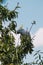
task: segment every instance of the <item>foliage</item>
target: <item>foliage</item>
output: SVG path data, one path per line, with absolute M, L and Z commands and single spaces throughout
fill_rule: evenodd
M 43 65 L 43 52 L 42 52 L 39 50 L 35 52 L 37 53 L 34 54 L 34 58 L 35 58 L 33 62 L 27 63 L 23 65 Z
M 33 46 L 30 34 L 29 32 L 29 35 L 24 35 L 26 34 L 22 35 L 21 36 L 21 45 L 16 47 L 15 48 L 15 44 L 13 43 L 15 43 L 15 39 L 13 35 L 10 33 L 11 31 L 16 34 L 17 34 L 17 29 L 16 31 L 17 24 L 15 20 L 16 17 L 17 19 L 18 15 L 17 9 L 21 7 L 18 6 L 19 3 L 17 3 L 17 5 L 14 10 L 11 11 L 9 10 L 1 4 L 0 3 L 0 60 L 2 65 L 21 65 L 23 61 L 22 62 L 23 59 L 26 55 L 27 54 L 29 53 L 27 52 L 32 53 L 33 49 Z M 6 27 L 3 26 L 3 22 L 5 26 L 7 21 L 8 23 L 10 21 L 9 25 Z M 1 1 L 5 1 L 4 0 L 0 0 L 0 2 L 1 3 Z
M 43 53 L 43 52 L 42 52 L 40 50 L 36 51 L 36 53 L 34 54 L 35 58 L 35 63 L 39 65 L 43 65 L 43 56 L 42 58 L 43 54 L 42 56 Z

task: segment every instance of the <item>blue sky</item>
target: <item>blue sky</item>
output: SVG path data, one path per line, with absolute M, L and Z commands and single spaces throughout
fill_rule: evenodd
M 22 24 L 25 30 L 26 29 L 28 28 L 28 31 L 31 26 L 31 23 L 35 20 L 36 21 L 36 25 L 34 25 L 31 31 L 32 34 L 38 33 L 36 32 L 39 30 L 38 34 L 40 31 L 41 31 L 43 31 L 38 29 L 42 28 L 43 29 L 43 0 L 7 0 L 8 4 L 8 9 L 13 10 L 17 4 L 18 1 L 21 8 L 19 10 L 18 8 L 19 15 L 17 19 L 16 20 L 18 25 L 18 29 Z M 39 47 L 37 47 L 36 50 L 39 49 L 43 49 L 43 46 Z M 27 55 L 27 59 L 29 58 Z M 40 38 L 40 33 L 39 36 Z M 43 34 L 42 32 L 41 33 Z M 36 41 L 37 41 L 37 40 L 36 39 Z M 28 60 L 26 60 L 26 61 L 27 61 Z
M 28 28 L 29 29 L 31 25 L 31 22 L 35 20 L 37 22 L 36 26 L 34 26 L 31 32 L 33 33 L 37 31 L 40 27 L 43 27 L 43 0 L 8 0 L 9 2 L 8 7 L 10 10 L 14 9 L 15 5 L 16 7 L 17 2 L 21 3 L 19 4 L 21 8 L 17 11 L 19 11 L 19 15 L 17 21 L 19 28 L 22 24 L 25 29 Z

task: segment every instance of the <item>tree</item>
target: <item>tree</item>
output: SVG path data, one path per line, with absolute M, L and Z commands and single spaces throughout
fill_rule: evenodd
M 43 52 L 39 50 L 37 51 L 36 51 L 33 57 L 34 57 L 34 61 L 29 63 L 29 62 L 23 65 L 43 65 Z
M 28 31 L 29 35 L 27 34 L 22 34 L 20 33 L 21 32 L 18 33 L 16 29 L 17 25 L 17 22 L 16 24 L 15 18 L 19 17 L 18 16 L 18 12 L 17 9 L 21 7 L 18 6 L 19 3 L 17 3 L 17 5 L 14 10 L 11 11 L 6 8 L 6 7 L 1 4 L 2 2 L 3 4 L 4 0 L 0 0 L 0 60 L 2 65 L 20 65 L 24 62 L 22 61 L 23 59 L 26 55 L 27 53 L 28 55 L 28 52 L 31 54 L 33 50 L 33 46 L 31 37 L 29 32 Z M 20 36 L 21 40 L 21 45 L 16 47 L 15 46 L 14 41 L 15 43 L 14 39 L 15 40 L 14 36 L 10 33 L 11 31 L 16 34 L 20 34 L 19 33 L 21 34 L 21 38 Z M 8 23 L 10 21 L 9 25 L 6 27 L 3 26 L 3 22 L 5 26 L 7 21 Z
M 43 57 L 43 52 L 42 52 L 40 50 L 36 51 L 36 53 L 34 55 L 35 59 L 34 63 L 38 65 L 43 65 L 43 59 L 42 55 Z

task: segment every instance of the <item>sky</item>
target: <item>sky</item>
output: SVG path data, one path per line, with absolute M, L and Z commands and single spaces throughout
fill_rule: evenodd
M 28 27 L 28 31 L 30 29 L 31 25 L 31 23 L 35 20 L 36 21 L 36 25 L 34 25 L 31 31 L 31 36 L 34 36 L 35 34 L 35 37 L 33 41 L 33 43 L 35 47 L 34 49 L 37 50 L 37 49 L 41 49 L 42 51 L 43 47 L 43 0 L 7 0 L 6 4 L 7 3 L 8 3 L 8 7 L 7 5 L 8 9 L 13 10 L 17 4 L 17 2 L 19 2 L 19 6 L 22 8 L 18 9 L 19 15 L 18 13 L 18 18 L 16 19 L 18 26 L 17 28 L 20 29 L 18 28 L 22 25 L 24 29 L 27 29 Z M 28 60 L 27 60 L 30 56 L 28 58 L 28 54 L 27 57 L 26 61 L 28 62 Z
M 13 10 L 19 1 L 19 6 L 22 8 L 18 9 L 19 15 L 18 13 L 18 18 L 16 20 L 18 27 L 17 25 L 18 30 L 20 26 L 23 26 L 24 30 L 25 29 L 29 28 L 27 29 L 29 30 L 31 26 L 31 23 L 35 20 L 36 21 L 36 25 L 34 25 L 30 33 L 31 33 L 32 37 L 33 36 L 35 35 L 35 39 L 36 39 L 37 37 L 40 41 L 38 43 L 41 41 L 42 41 L 43 41 L 43 0 L 7 0 L 6 4 L 7 3 L 8 3 L 7 7 L 9 8 L 7 9 Z M 36 40 L 33 41 L 35 41 L 34 43 L 36 43 L 36 41 Z M 40 38 L 42 39 L 40 40 L 39 38 Z M 42 45 L 42 42 L 40 44 Z M 34 45 L 36 46 L 38 45 Z
M 38 30 L 38 29 L 43 27 L 43 0 L 8 0 L 9 2 L 8 7 L 10 10 L 14 9 L 14 8 L 16 5 L 18 1 L 21 8 L 17 11 L 19 11 L 19 15 L 17 19 L 18 26 L 19 28 L 22 24 L 25 29 L 28 28 L 29 29 L 31 25 L 31 23 L 35 20 L 37 24 L 35 25 L 37 26 L 34 26 L 31 32 L 34 33 Z

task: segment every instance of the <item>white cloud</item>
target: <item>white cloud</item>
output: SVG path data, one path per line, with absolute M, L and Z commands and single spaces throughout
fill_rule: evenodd
M 37 47 L 43 46 L 43 28 L 41 28 L 32 36 L 35 36 L 33 42 L 34 46 Z M 12 32 L 14 37 L 15 37 L 15 46 L 20 45 L 21 40 L 20 39 L 20 34 L 16 34 Z
M 33 42 L 34 46 L 37 47 L 43 46 L 43 28 L 40 28 L 35 34 L 35 36 Z
M 15 39 L 15 47 L 19 45 L 20 45 L 21 40 L 20 39 L 20 34 L 15 34 L 14 32 L 10 31 L 11 35 L 12 33 Z
M 15 34 L 14 32 L 10 31 L 9 34 L 10 36 L 12 34 L 14 36 L 15 40 L 14 39 L 15 43 L 14 41 L 15 47 L 20 45 L 21 41 L 20 38 L 20 34 Z M 1 31 L 0 33 L 0 38 L 1 36 Z
M 33 35 L 31 36 L 33 37 L 35 35 L 33 42 L 34 46 L 36 47 L 43 46 L 43 28 L 41 28 Z M 15 34 L 14 32 L 10 31 L 13 35 L 15 39 L 15 48 L 18 44 L 19 46 L 21 41 L 20 38 L 20 34 Z M 1 35 L 0 34 L 0 36 L 1 36 Z

